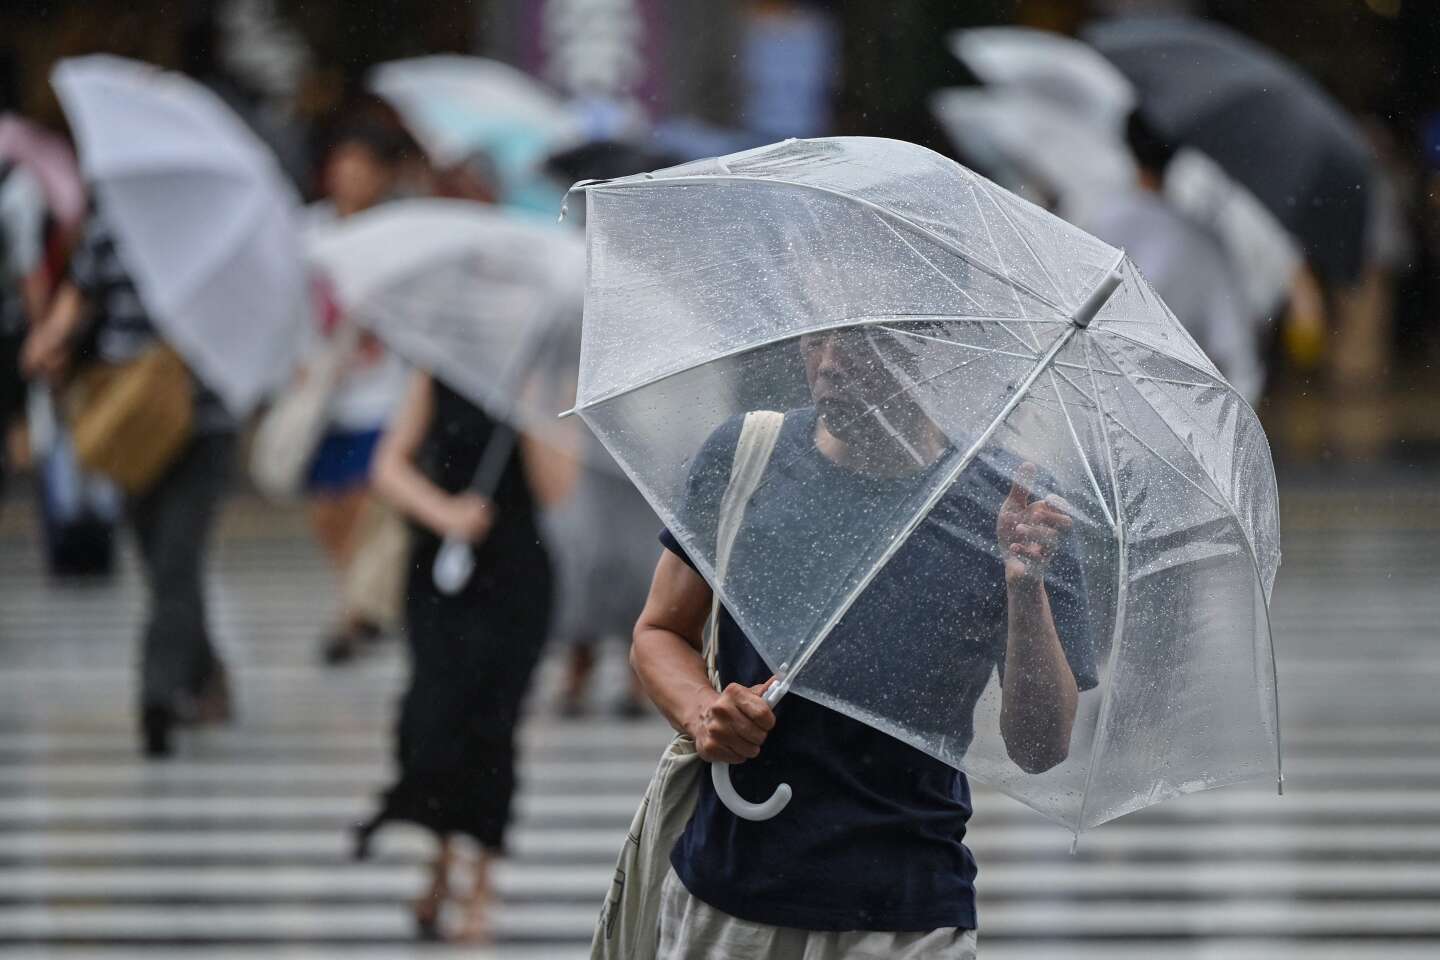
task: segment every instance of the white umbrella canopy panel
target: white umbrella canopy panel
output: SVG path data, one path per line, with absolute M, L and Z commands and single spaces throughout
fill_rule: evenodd
M 465 200 L 413 199 L 393 202 L 312 230 L 307 244 L 310 263 L 327 277 L 342 308 L 415 366 L 428 371 L 505 423 L 531 432 L 584 460 L 584 437 L 556 416 L 572 403 L 585 270 L 585 244 L 572 232 Z
M 1051 31 L 1024 27 L 997 26 L 954 31 L 947 39 L 951 50 L 986 86 L 1029 94 L 1062 107 L 1077 122 L 1093 128 L 1097 134 L 1118 140 L 1123 136 L 1126 120 L 1138 100 L 1133 85 L 1112 63 L 1086 43 Z
M 1054 201 L 1057 212 L 1073 220 L 1075 211 L 1119 191 L 1133 188 L 1137 174 L 1132 158 L 1122 141 L 1080 120 L 1051 101 L 1023 91 L 986 88 L 959 88 L 937 91 L 931 98 L 932 111 L 949 137 L 971 162 L 993 164 L 993 175 L 1010 189 L 1034 182 Z
M 1274 472 L 1260 424 L 1122 253 L 946 159 L 914 145 L 866 137 L 797 141 L 585 187 L 590 255 L 577 410 L 642 491 L 781 682 L 776 699 L 791 691 L 859 719 L 994 785 L 1076 832 L 1177 794 L 1279 771 L 1279 730 L 1267 607 L 1279 556 Z M 1064 760 L 1040 770 L 1011 754 L 1001 722 L 1005 605 L 996 527 L 999 504 L 1023 461 L 1039 465 L 1036 494 L 1063 497 L 1076 531 L 1046 583 L 1068 664 L 1081 690 Z M 718 509 L 745 412 L 783 412 L 780 441 L 742 517 L 725 577 L 716 577 Z M 820 426 L 888 438 L 848 472 L 816 453 Z M 743 795 L 765 796 L 778 785 L 774 773 L 743 763 L 732 774 Z M 839 380 L 817 373 L 816 342 L 849 358 Z M 896 631 L 920 606 L 936 629 Z
M 242 415 L 289 376 L 309 314 L 308 289 L 298 231 L 299 201 L 271 152 L 217 96 L 188 78 L 120 57 L 96 55 L 61 61 L 51 77 L 77 142 L 81 167 L 113 225 L 123 257 L 141 297 L 163 335 L 234 413 Z

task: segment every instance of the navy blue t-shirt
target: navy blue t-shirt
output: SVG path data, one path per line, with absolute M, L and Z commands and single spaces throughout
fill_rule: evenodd
M 757 758 L 734 767 L 731 777 L 741 795 L 761 801 L 782 781 L 793 785 L 796 797 L 780 815 L 764 823 L 738 819 L 718 801 L 708 776 L 702 779 L 696 811 L 670 857 L 678 876 L 693 896 L 733 916 L 759 923 L 816 930 L 921 930 L 976 927 L 973 857 L 963 843 L 971 806 L 968 781 L 951 766 L 874 728 L 801 696 L 786 696 L 776 708 L 777 723 Z M 868 655 L 883 672 L 887 638 L 941 631 L 959 653 L 933 670 L 954 713 L 947 721 L 967 745 L 974 706 L 1005 654 L 1007 635 L 1003 563 L 995 544 L 996 517 L 1019 461 L 977 460 L 928 515 L 837 626 L 804 674 L 834 669 L 872 669 L 851 659 Z M 802 487 L 804 503 L 825 503 L 824 529 L 864 529 L 875 484 L 919 483 L 921 478 L 880 480 L 862 476 L 828 461 L 814 446 L 816 412 L 808 409 L 789 412 L 759 491 L 746 511 L 741 540 L 781 537 L 814 543 L 795 495 Z M 1056 552 L 1047 574 L 1047 590 L 1062 645 L 1081 690 L 1096 686 L 1083 578 L 1072 548 Z M 715 431 L 692 463 L 683 518 L 691 531 L 712 530 L 743 420 L 737 417 Z M 722 607 L 717 658 L 724 683 L 762 684 L 773 672 Z M 766 569 L 768 577 L 806 577 L 806 562 Z M 689 564 L 691 560 L 668 529 L 660 541 Z

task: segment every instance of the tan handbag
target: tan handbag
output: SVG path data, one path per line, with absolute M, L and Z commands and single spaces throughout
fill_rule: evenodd
M 590 960 L 652 960 L 658 951 L 661 886 L 669 870 L 670 853 L 693 814 L 702 775 L 709 765 L 697 754 L 693 738 L 678 733 L 667 746 L 632 822 L 592 939 Z M 734 455 L 730 480 L 721 502 L 717 536 L 716 577 L 724 581 L 731 551 L 746 507 L 770 458 L 783 421 L 782 413 L 758 410 L 746 415 Z M 711 684 L 721 690 L 716 657 L 720 601 L 716 594 L 703 635 L 703 651 Z
M 95 363 L 77 372 L 64 392 L 64 405 L 77 459 L 86 470 L 103 474 L 129 495 L 138 495 L 151 488 L 178 457 L 191 435 L 194 412 L 194 381 L 185 363 L 173 349 L 163 344 L 152 347 L 136 359 L 124 364 Z
M 327 426 L 330 402 L 359 344 L 360 328 L 351 322 L 338 331 L 330 342 L 306 365 L 304 376 L 279 395 L 260 421 L 253 438 L 248 463 L 251 478 L 264 497 L 280 501 L 302 496 L 306 474 Z

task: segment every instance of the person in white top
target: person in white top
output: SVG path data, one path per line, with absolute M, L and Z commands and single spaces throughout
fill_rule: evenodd
M 371 460 L 383 430 L 405 392 L 408 375 L 403 361 L 364 331 L 356 339 L 343 375 L 330 395 L 327 428 L 318 445 L 306 479 L 311 525 L 316 537 L 346 581 L 338 623 L 322 639 L 321 657 L 331 665 L 351 659 L 366 643 L 379 639 L 387 623 L 398 617 L 401 558 L 394 557 L 393 585 L 355 590 L 350 583 L 365 552 L 384 549 L 393 538 L 381 534 L 385 527 L 397 522 L 372 499 L 369 480 Z M 355 214 L 384 201 L 395 189 L 401 154 L 399 134 L 373 122 L 344 128 L 328 150 L 322 173 L 325 200 L 311 207 L 311 218 L 318 223 Z M 337 336 L 351 322 L 325 297 L 311 355 L 335 346 Z M 393 562 L 376 557 L 383 566 Z

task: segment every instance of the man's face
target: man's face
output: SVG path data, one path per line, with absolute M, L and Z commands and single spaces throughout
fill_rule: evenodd
M 827 430 L 842 438 L 861 422 L 869 409 L 890 402 L 903 388 L 859 327 L 821 332 L 802 336 L 800 342 L 810 392 Z

